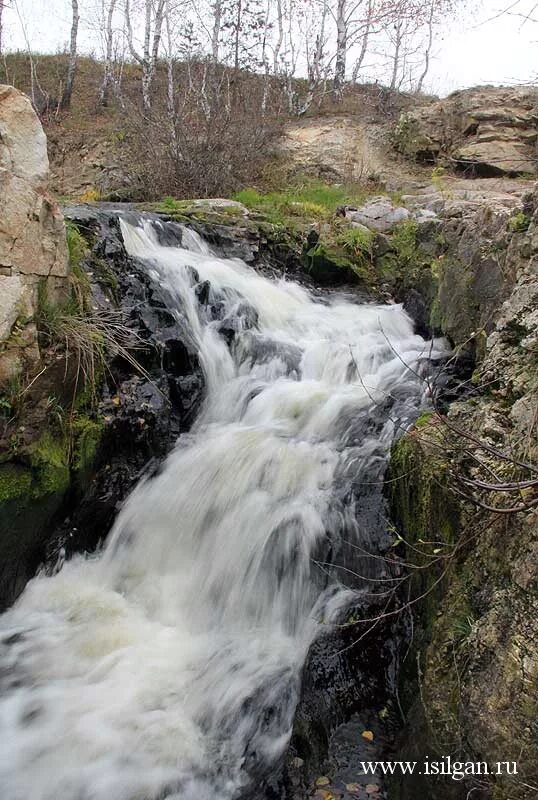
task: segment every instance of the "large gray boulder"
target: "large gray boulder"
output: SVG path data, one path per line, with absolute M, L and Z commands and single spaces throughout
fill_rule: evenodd
M 50 298 L 59 299 L 68 289 L 68 260 L 64 221 L 57 203 L 48 191 L 49 165 L 45 135 L 39 119 L 27 97 L 13 87 L 0 85 L 0 386 L 27 368 L 32 368 L 39 359 L 36 328 L 33 321 L 37 308 L 38 287 L 42 281 Z
M 346 217 L 354 227 L 365 227 L 372 231 L 383 233 L 391 232 L 397 225 L 409 219 L 410 215 L 409 210 L 403 207 L 394 206 L 390 199 L 386 197 L 381 196 L 372 198 L 364 205 L 358 208 L 346 207 L 344 212 Z

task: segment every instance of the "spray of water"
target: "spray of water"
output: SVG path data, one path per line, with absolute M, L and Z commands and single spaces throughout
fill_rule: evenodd
M 412 323 L 400 306 L 358 305 L 342 298 L 319 302 L 296 283 L 265 279 L 240 261 L 217 258 L 194 232 L 184 230 L 181 248 L 160 245 L 158 224 L 147 221 L 138 225 L 121 222 L 126 250 L 146 264 L 151 277 L 166 290 L 175 311 L 188 319 L 206 377 L 207 398 L 192 432 L 181 438 L 156 477 L 138 486 L 121 511 L 104 551 L 96 559 L 75 558 L 54 578 L 35 577 L 13 609 L 1 617 L 0 782 L 2 800 L 143 800 L 167 797 L 195 800 L 237 797 L 256 771 L 278 759 L 289 741 L 301 668 L 322 620 L 326 628 L 350 593 L 315 574 L 313 559 L 336 530 L 359 536 L 346 486 L 357 485 L 357 476 L 379 477 L 397 422 L 419 407 L 422 388 L 414 373 L 427 356 L 441 354 L 443 343 L 428 344 L 413 333 Z M 209 281 L 209 293 L 201 304 L 195 283 Z

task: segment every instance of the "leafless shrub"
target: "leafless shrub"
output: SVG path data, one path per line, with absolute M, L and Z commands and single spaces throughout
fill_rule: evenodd
M 140 195 L 146 199 L 158 199 L 168 195 L 180 198 L 227 195 L 252 182 L 266 161 L 272 143 L 280 131 L 281 125 L 270 109 L 262 114 L 260 93 L 264 90 L 260 82 L 223 70 L 216 76 L 209 64 L 199 64 L 191 73 L 189 81 L 178 90 L 171 88 L 167 107 L 154 106 L 149 114 L 131 104 L 128 115 L 129 135 L 136 177 L 140 186 Z

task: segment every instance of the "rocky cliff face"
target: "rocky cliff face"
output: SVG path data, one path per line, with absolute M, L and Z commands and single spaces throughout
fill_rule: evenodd
M 451 404 L 447 416 L 434 414 L 400 439 L 392 452 L 390 492 L 392 515 L 400 534 L 421 554 L 420 570 L 412 575 L 415 596 L 424 595 L 402 694 L 407 700 L 408 725 L 401 752 L 408 758 L 421 760 L 449 754 L 455 759 L 486 762 L 493 774 L 498 762 L 517 761 L 518 775 L 468 776 L 464 781 L 402 780 L 397 797 L 462 798 L 473 796 L 529 800 L 536 797 L 538 753 L 535 734 L 538 715 L 538 567 L 537 465 L 538 461 L 538 377 L 536 355 L 538 351 L 538 196 L 530 193 L 515 210 L 483 200 L 474 211 L 443 220 L 440 227 L 448 246 L 439 269 L 439 290 L 435 302 L 440 326 L 458 345 L 470 347 L 477 367 L 465 388 L 471 395 Z
M 0 228 L 0 385 L 37 365 L 40 357 L 34 318 L 37 306 L 39 285 L 45 284 L 49 296 L 56 298 L 66 294 L 68 287 L 68 262 L 64 222 L 57 203 L 48 191 L 49 169 L 46 140 L 41 124 L 27 97 L 11 86 L 0 86 L 0 205 L 2 209 Z
M 417 160 L 434 163 L 438 161 L 477 176 L 514 175 L 536 175 L 538 171 L 538 91 L 535 87 L 507 88 L 481 87 L 473 89 L 455 92 L 445 99 L 407 112 L 401 117 L 395 132 L 395 141 L 400 152 Z

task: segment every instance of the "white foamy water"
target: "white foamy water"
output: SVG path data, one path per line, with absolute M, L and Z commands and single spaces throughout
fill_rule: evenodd
M 400 306 L 357 305 L 342 299 L 321 304 L 295 283 L 268 281 L 241 262 L 216 258 L 194 232 L 185 233 L 184 248 L 161 246 L 152 222 L 137 227 L 121 222 L 127 251 L 141 260 L 189 320 L 207 382 L 207 401 L 191 433 L 181 438 L 156 478 L 138 485 L 121 511 L 102 555 L 91 560 L 75 558 L 56 576 L 33 579 L 13 609 L 0 618 L 0 679 L 5 684 L 0 702 L 0 797 L 5 800 L 201 800 L 234 798 L 261 766 L 273 763 L 284 751 L 290 735 L 301 667 L 321 623 L 326 628 L 350 593 L 322 581 L 312 561 L 337 523 L 349 537 L 361 535 L 348 494 L 334 490 L 361 477 L 377 479 L 399 419 L 419 407 L 422 386 L 412 370 L 443 351 L 443 342 L 427 343 L 413 333 L 413 325 Z M 192 268 L 211 285 L 208 305 L 200 305 L 194 290 Z M 218 330 L 224 317 L 235 321 L 236 335 L 231 349 Z

